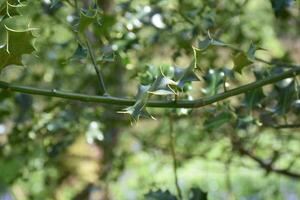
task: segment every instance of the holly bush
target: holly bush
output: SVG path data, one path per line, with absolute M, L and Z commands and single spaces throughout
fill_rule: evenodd
M 42 0 L 0 0 L 0 185 L 0 199 L 129 199 L 165 200 L 248 199 L 296 199 L 300 197 L 299 128 L 300 110 L 299 87 L 300 62 L 299 58 L 300 48 L 300 0 L 231 0 Z

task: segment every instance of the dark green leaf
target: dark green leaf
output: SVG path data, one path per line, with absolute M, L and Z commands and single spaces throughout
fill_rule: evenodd
M 205 95 L 210 96 L 217 94 L 218 91 L 220 87 L 224 82 L 225 74 L 223 71 L 224 70 L 218 70 L 210 69 L 205 75 L 203 78 L 204 78 L 206 85 L 206 87 L 202 89 L 202 91 Z
M 208 198 L 208 194 L 209 193 L 205 192 L 199 188 L 193 188 L 191 189 L 191 193 L 189 199 L 190 200 L 207 200 Z
M 70 59 L 71 60 L 79 60 L 83 59 L 87 57 L 87 49 L 82 46 L 83 45 L 78 44 L 78 46 L 74 53 Z
M 208 49 L 209 47 L 216 46 L 227 46 L 227 44 L 219 40 L 211 38 L 212 37 L 208 37 L 198 43 L 197 50 L 204 51 Z
M 250 58 L 248 58 L 246 53 L 244 52 L 241 52 L 237 53 L 234 57 L 234 66 L 233 70 L 239 73 L 242 73 L 242 69 L 247 66 L 253 63 L 254 62 L 248 59 Z
M 147 193 L 144 197 L 145 197 L 145 200 L 177 200 L 176 196 L 172 195 L 168 190 L 164 191 L 163 191 L 159 189 L 160 190 L 155 191 L 151 191 Z
M 82 11 L 80 14 L 80 17 L 79 21 L 78 30 L 81 34 L 82 33 L 87 29 L 89 25 L 93 23 L 96 19 L 96 13 L 97 15 L 96 11 L 92 10 L 89 10 L 85 12 Z
M 278 93 L 277 100 L 277 104 L 275 108 L 275 113 L 279 115 L 283 115 L 287 113 L 290 109 L 294 100 L 295 100 L 296 93 L 294 83 L 294 81 L 289 81 L 292 79 L 287 79 L 283 80 L 276 85 L 276 89 Z M 285 85 L 288 84 L 287 86 Z

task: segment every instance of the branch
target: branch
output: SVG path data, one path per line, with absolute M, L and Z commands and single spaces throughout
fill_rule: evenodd
M 147 103 L 147 107 L 161 107 L 184 108 L 197 108 L 212 104 L 237 95 L 262 87 L 269 84 L 275 83 L 281 80 L 288 78 L 293 77 L 300 74 L 300 67 L 297 67 L 277 75 L 271 76 L 267 78 L 244 85 L 231 90 L 208 97 L 201 98 L 196 100 L 179 100 L 175 101 L 171 100 L 159 101 L 150 101 Z M 84 94 L 59 91 L 55 89 L 43 89 L 31 87 L 23 86 L 6 82 L 0 81 L 0 88 L 12 91 L 29 94 L 46 96 L 51 97 L 57 97 L 66 99 L 77 100 L 87 102 L 95 102 L 116 105 L 130 106 L 135 103 L 135 99 L 131 99 L 123 98 L 108 96 L 102 96 L 88 95 Z
M 236 150 L 242 155 L 246 156 L 250 158 L 257 163 L 260 167 L 264 169 L 267 173 L 272 172 L 282 175 L 292 178 L 296 179 L 300 179 L 300 173 L 290 171 L 289 168 L 289 167 L 285 169 L 282 169 L 274 167 L 274 163 L 278 158 L 278 154 L 275 152 L 271 161 L 267 162 L 253 153 L 252 151 L 247 149 L 243 147 L 243 143 L 240 138 L 235 135 L 236 136 L 231 136 L 231 140 L 232 144 L 234 150 Z
M 268 163 L 263 160 L 255 155 L 251 152 L 245 149 L 240 146 L 238 150 L 242 155 L 246 155 L 247 156 L 253 160 L 257 163 L 259 164 L 259 166 L 266 170 L 268 172 L 272 172 L 283 175 L 293 178 L 298 179 L 300 179 L 300 174 L 298 173 L 289 171 L 289 169 L 280 169 L 276 168 L 271 164 L 273 163 Z
M 279 125 L 273 126 L 273 128 L 278 129 L 283 129 L 296 128 L 300 128 L 300 124 L 285 124 L 283 125 Z

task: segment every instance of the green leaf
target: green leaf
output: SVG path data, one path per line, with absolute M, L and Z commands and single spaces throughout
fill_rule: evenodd
M 83 59 L 87 57 L 87 49 L 82 46 L 83 45 L 78 44 L 77 48 L 74 53 L 74 54 L 68 59 L 72 61 L 75 60 L 79 60 Z
M 206 86 L 207 87 L 202 88 L 202 92 L 207 96 L 211 96 L 217 94 L 218 91 L 220 87 L 224 82 L 225 72 L 222 71 L 224 70 L 219 70 L 209 69 L 208 71 L 203 78 L 205 80 Z
M 242 73 L 242 69 L 247 66 L 253 63 L 252 61 L 248 59 L 247 54 L 244 52 L 241 52 L 237 53 L 234 57 L 234 66 L 233 70 L 241 74 Z
M 252 90 L 248 92 L 246 92 L 245 97 L 243 104 L 247 107 L 248 110 L 250 110 L 257 106 L 261 103 L 262 99 L 266 98 L 265 97 L 264 93 L 263 92 L 262 88 L 257 88 L 259 89 Z
M 275 111 L 276 114 L 281 115 L 285 115 L 290 109 L 294 100 L 295 100 L 296 93 L 294 85 L 295 84 L 294 81 L 288 82 L 291 80 L 289 79 L 285 79 L 276 84 L 276 86 L 275 86 L 278 93 L 277 100 L 277 104 L 274 111 Z M 287 87 L 285 84 L 286 81 L 288 83 Z
M 171 88 L 171 84 L 172 85 L 176 86 L 178 83 L 174 81 L 169 78 L 162 75 L 159 75 L 151 86 L 151 87 L 148 92 L 149 93 L 157 95 L 169 95 L 176 94 L 174 90 Z
M 164 191 L 163 191 L 160 189 L 156 191 L 151 191 L 149 192 L 144 196 L 145 200 L 177 200 L 176 196 L 172 195 L 168 190 Z
M 199 188 L 193 188 L 191 189 L 191 193 L 189 199 L 190 200 L 207 200 L 208 198 L 208 194 L 209 193 L 205 192 Z
M 208 37 L 207 37 L 203 40 L 199 42 L 197 47 L 196 50 L 203 51 L 204 51 L 211 47 L 216 46 L 227 46 L 229 45 L 219 40 L 211 38 L 209 35 Z
M 93 23 L 96 19 L 97 12 L 94 10 L 91 9 L 85 12 L 83 10 L 80 14 L 79 24 L 78 25 L 78 29 L 79 33 L 85 33 L 83 32 L 87 29 L 89 25 Z
M 140 117 L 150 118 L 155 119 L 154 117 L 149 114 L 145 107 L 147 103 L 149 96 L 148 91 L 150 87 L 150 85 L 140 85 L 139 88 L 138 93 L 136 97 L 136 101 L 134 105 L 126 108 L 121 111 L 117 112 L 120 113 L 129 114 L 131 117 L 132 122 L 136 122 L 138 121 Z
M 265 97 L 265 95 L 262 88 L 257 88 L 257 89 L 246 92 L 245 95 L 243 102 L 243 104 L 248 110 L 252 110 L 254 107 L 259 106 L 261 102 Z M 256 77 L 256 81 L 258 81 L 266 77 L 268 75 L 263 71 L 254 71 L 255 77 Z
M 178 87 L 182 90 L 186 82 L 187 83 L 195 81 L 200 81 L 200 79 L 197 75 L 194 70 L 195 70 L 193 65 L 191 65 L 187 68 L 183 69 L 184 68 L 174 67 L 174 79 L 177 83 L 177 87 Z
M 262 48 L 252 43 L 251 43 L 247 51 L 248 52 L 241 51 L 237 53 L 234 57 L 234 66 L 233 70 L 239 73 L 242 73 L 242 69 L 247 66 L 255 62 L 255 54 L 257 50 L 266 50 Z
M 209 119 L 204 122 L 204 128 L 210 131 L 211 131 L 220 127 L 226 123 L 230 122 L 234 117 L 232 113 L 230 112 L 223 112 L 221 113 L 216 116 Z
M 33 37 L 31 31 L 27 31 L 17 32 L 7 27 L 5 27 L 6 31 L 6 35 L 7 39 L 6 38 L 5 44 L 0 47 L 0 58 L 1 56 L 0 65 L 0 70 L 5 67 L 9 65 L 22 65 L 22 57 L 24 54 L 28 54 L 32 53 L 35 49 L 32 45 L 32 41 Z
M 7 0 L 6 3 L 6 12 L 7 16 L 11 17 L 17 15 L 19 15 L 19 9 L 23 8 L 27 5 L 23 4 L 20 0 Z M 1 7 L 1 3 L 0 5 Z

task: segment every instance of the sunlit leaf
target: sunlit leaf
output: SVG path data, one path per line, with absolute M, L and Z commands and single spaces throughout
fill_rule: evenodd
M 174 90 L 171 88 L 171 84 L 172 85 L 176 86 L 178 83 L 167 77 L 162 75 L 161 75 L 157 77 L 157 78 L 151 86 L 151 87 L 148 92 L 152 94 L 159 95 L 169 95 L 176 94 Z

